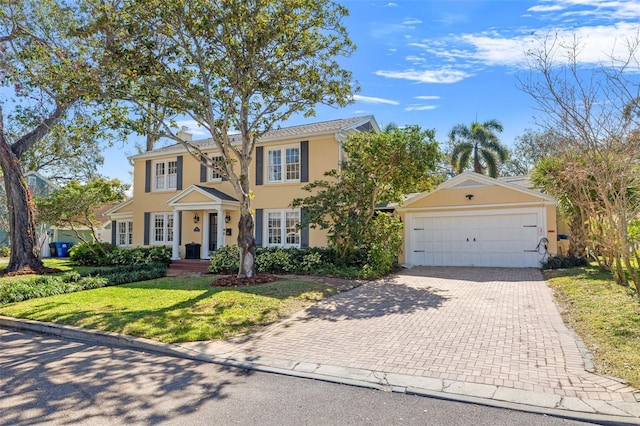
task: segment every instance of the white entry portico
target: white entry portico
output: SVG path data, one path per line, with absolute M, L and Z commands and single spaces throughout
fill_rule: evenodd
M 201 246 L 200 259 L 210 259 L 209 254 L 213 249 L 223 247 L 225 243 L 226 228 L 225 230 L 226 219 L 233 213 L 239 211 L 239 202 L 233 197 L 214 188 L 197 185 L 191 185 L 167 201 L 168 206 L 172 208 L 175 227 L 172 250 L 172 260 L 180 260 L 180 245 L 187 227 L 193 226 L 193 231 L 190 235 L 199 236 L 198 242 Z M 211 236 L 216 237 L 211 245 Z

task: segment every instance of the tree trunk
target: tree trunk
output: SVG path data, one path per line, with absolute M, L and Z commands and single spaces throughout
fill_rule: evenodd
M 8 144 L 4 136 L 4 129 L 0 127 L 0 163 L 3 173 L 9 219 L 11 248 L 10 259 L 7 271 L 15 271 L 27 267 L 37 269 L 43 266 L 39 253 L 36 231 L 34 210 L 32 196 L 22 172 L 19 159 Z
M 240 265 L 237 278 L 250 278 L 256 275 L 255 263 L 256 249 L 256 245 L 255 238 L 253 233 L 254 229 L 254 223 L 253 218 L 250 212 L 250 197 L 244 196 L 241 202 L 241 216 L 238 225 L 239 231 L 237 241 L 238 248 L 240 253 Z

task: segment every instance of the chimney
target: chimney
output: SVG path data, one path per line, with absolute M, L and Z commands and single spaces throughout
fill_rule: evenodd
M 187 131 L 190 129 L 186 126 L 182 126 L 180 130 L 177 132 L 176 136 L 184 141 L 189 142 L 187 141 L 192 141 L 193 135 Z

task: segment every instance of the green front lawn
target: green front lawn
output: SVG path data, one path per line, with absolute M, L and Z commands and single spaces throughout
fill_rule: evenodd
M 594 364 L 597 373 L 622 378 L 635 387 L 640 387 L 640 305 L 634 290 L 617 285 L 613 280 L 610 273 L 601 271 L 595 265 L 590 267 L 551 271 L 545 271 L 546 278 L 563 310 L 562 314 L 565 321 L 577 332 L 594 355 Z
M 211 277 L 194 278 L 167 277 L 153 280 L 30 300 L 0 307 L 0 315 L 43 321 L 114 332 L 152 339 L 166 343 L 220 339 L 250 332 L 276 321 L 337 292 L 334 287 L 322 284 L 291 280 L 284 280 L 262 285 L 232 288 L 220 288 L 210 287 Z

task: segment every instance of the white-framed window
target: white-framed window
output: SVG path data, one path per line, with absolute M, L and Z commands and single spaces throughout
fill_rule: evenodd
M 222 181 L 223 177 L 223 175 L 213 168 L 209 168 L 208 176 L 209 174 L 208 180 L 213 182 Z M 224 160 L 222 156 L 216 156 L 211 158 L 213 163 L 214 164 L 224 165 Z
M 177 160 L 169 160 L 167 161 L 163 161 L 155 162 L 153 167 L 154 175 L 154 190 L 158 191 L 165 190 L 173 190 L 177 189 Z
M 113 242 L 118 246 L 132 246 L 133 228 L 133 221 L 119 221 L 115 223 L 117 227 L 116 230 L 116 235 L 117 241 Z
M 174 238 L 174 224 L 173 213 L 153 213 L 151 216 L 151 233 L 152 231 L 151 239 L 153 244 L 168 244 L 173 242 Z
M 300 170 L 301 166 L 300 159 L 300 146 L 292 146 L 290 147 L 285 147 L 269 149 L 267 152 L 267 172 L 268 182 L 300 182 Z
M 298 226 L 300 222 L 300 210 L 269 210 L 265 211 L 265 240 L 267 246 L 300 247 L 300 230 Z
M 37 181 L 36 176 L 32 175 L 28 175 L 27 178 L 27 183 L 30 188 L 35 188 L 37 184 Z

